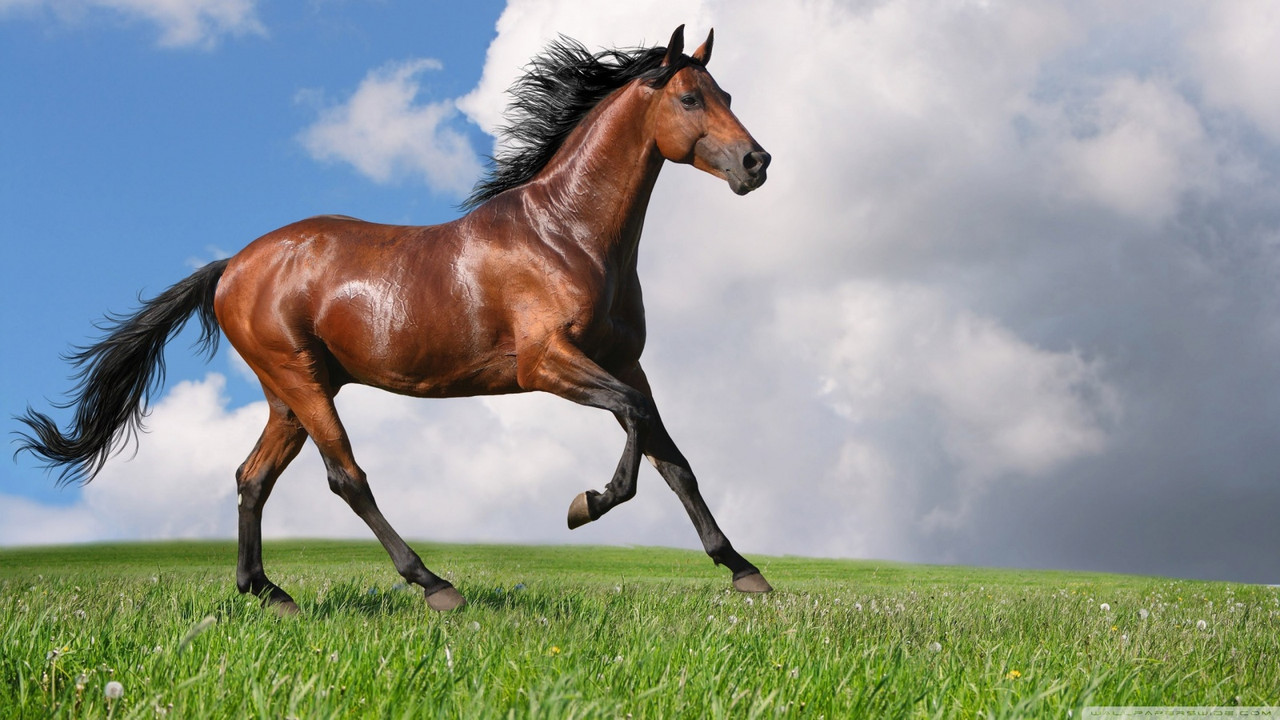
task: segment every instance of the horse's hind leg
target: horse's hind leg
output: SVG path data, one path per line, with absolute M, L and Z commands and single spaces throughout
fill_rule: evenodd
M 330 489 L 345 500 L 369 527 L 390 555 L 399 573 L 407 580 L 423 587 L 426 600 L 431 609 L 441 611 L 451 610 L 465 604 L 465 600 L 450 583 L 428 570 L 419 557 L 394 530 L 378 509 L 364 473 L 355 462 L 348 437 L 334 407 L 332 392 L 314 378 L 299 375 L 289 378 L 273 377 L 273 384 L 280 389 L 280 394 L 293 410 L 319 450 L 326 467 Z M 277 370 L 275 375 L 282 375 L 285 370 Z
M 305 443 L 306 433 L 291 410 L 264 387 L 270 410 L 268 422 L 252 452 L 236 473 L 238 493 L 239 536 L 237 566 L 237 587 L 243 593 L 250 593 L 261 598 L 264 605 L 274 606 L 279 612 L 293 614 L 298 608 L 291 597 L 267 578 L 262 568 L 261 523 L 263 508 L 279 476 Z

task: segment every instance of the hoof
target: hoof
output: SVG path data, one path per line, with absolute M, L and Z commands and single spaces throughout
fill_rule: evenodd
M 737 591 L 747 593 L 768 593 L 773 589 L 760 573 L 756 572 L 737 578 L 733 579 L 733 586 Z
M 298 615 L 299 609 L 293 598 L 286 592 L 277 586 L 268 582 L 267 586 L 258 594 L 262 607 L 269 610 L 282 617 Z
M 289 617 L 297 615 L 300 611 L 297 605 L 292 599 L 268 603 L 267 608 L 274 612 L 278 617 Z
M 454 587 L 450 586 L 425 596 L 426 602 L 431 609 L 440 612 L 445 612 L 457 609 L 465 605 L 466 600 Z
M 594 519 L 591 516 L 587 500 L 587 495 L 584 491 L 574 498 L 569 509 L 567 518 L 568 528 L 572 530 L 577 528 L 590 522 Z

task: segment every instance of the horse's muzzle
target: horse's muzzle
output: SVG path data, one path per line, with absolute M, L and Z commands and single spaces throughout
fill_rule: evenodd
M 727 178 L 732 189 L 737 195 L 744 195 L 763 185 L 767 178 L 767 169 L 771 161 L 771 155 L 762 149 L 758 149 L 747 153 L 742 159 L 739 167 L 727 173 Z

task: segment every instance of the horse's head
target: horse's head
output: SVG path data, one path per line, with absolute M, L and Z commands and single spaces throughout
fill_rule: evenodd
M 702 45 L 689 58 L 683 55 L 683 25 L 675 30 L 668 45 L 662 68 L 677 68 L 665 85 L 654 89 L 657 94 L 651 105 L 651 121 L 659 151 L 667 160 L 689 164 L 727 181 L 734 193 L 744 195 L 764 184 L 771 157 L 754 139 L 730 109 L 730 95 L 722 90 L 706 70 L 713 44 L 713 30 Z

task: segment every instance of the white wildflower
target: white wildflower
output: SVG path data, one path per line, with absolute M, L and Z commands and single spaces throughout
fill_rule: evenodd
M 112 700 L 122 697 L 124 690 L 122 684 L 118 681 L 113 680 L 106 683 L 104 690 L 104 694 L 107 699 Z
M 1146 620 L 1149 615 L 1149 611 L 1144 608 L 1139 610 L 1139 615 L 1142 620 Z
M 1108 612 L 1112 609 L 1109 604 L 1104 602 L 1100 604 L 1100 610 L 1104 612 Z
M 933 652 L 937 653 L 941 651 L 942 647 L 940 643 L 935 641 L 929 645 L 929 649 Z
M 1206 621 L 1203 620 L 1199 620 L 1195 623 L 1198 630 L 1204 630 L 1208 627 Z

